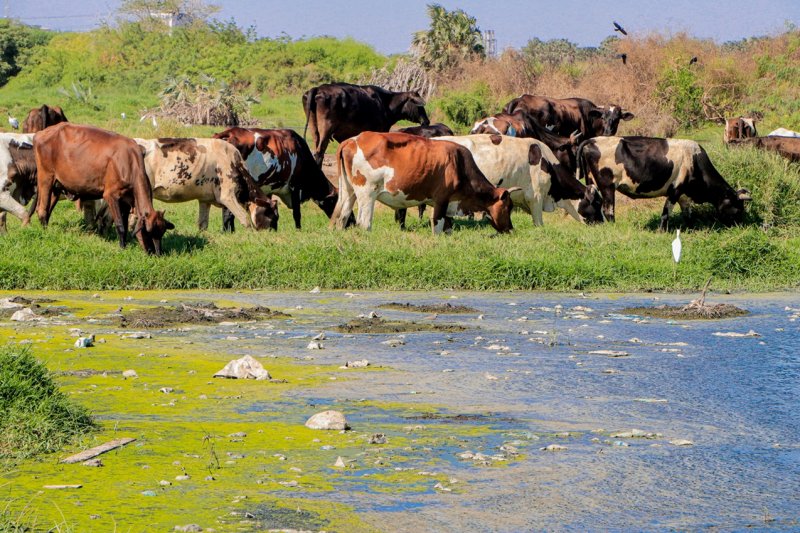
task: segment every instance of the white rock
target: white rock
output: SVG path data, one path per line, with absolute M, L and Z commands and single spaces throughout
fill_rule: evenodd
M 713 334 L 714 336 L 739 338 L 746 337 L 761 337 L 761 335 L 753 330 L 749 330 L 749 331 L 745 333 L 733 332 L 714 332 Z
M 669 441 L 670 443 L 676 446 L 691 446 L 695 444 L 692 441 L 684 439 L 677 439 Z
M 23 307 L 22 304 L 10 301 L 12 299 L 8 298 L 3 298 L 5 299 L 0 299 L 0 309 L 18 309 Z
M 159 392 L 166 394 L 169 394 L 173 392 L 175 390 L 171 387 L 163 387 L 159 389 Z
M 598 355 L 602 355 L 610 357 L 626 357 L 630 355 L 628 352 L 611 350 L 594 350 L 589 352 L 589 354 Z
M 401 346 L 406 344 L 404 340 L 402 339 L 396 338 L 392 338 L 394 339 L 389 339 L 385 341 L 382 341 L 381 344 L 393 347 Z
M 339 456 L 334 464 L 334 467 L 340 468 L 344 468 L 347 466 L 346 465 L 342 457 L 340 456 Z
M 129 370 L 125 370 L 122 374 L 124 378 L 138 378 L 138 373 L 134 370 L 130 369 Z
M 366 367 L 370 365 L 369 361 L 365 359 L 362 360 L 351 361 L 347 361 L 343 368 L 362 368 Z
M 37 315 L 29 308 L 25 308 L 15 312 L 11 317 L 10 320 L 23 322 L 30 321 L 38 321 L 43 319 Z
M 312 290 L 308 291 L 312 294 L 318 294 L 322 291 L 321 290 L 319 286 L 315 286 Z
M 556 444 L 552 444 L 547 446 L 539 449 L 542 451 L 553 452 L 561 451 L 565 451 L 567 448 L 563 446 Z
M 307 345 L 307 349 L 312 350 L 319 350 L 324 349 L 324 345 L 321 342 L 317 341 L 312 341 Z
M 313 337 L 313 339 L 311 340 L 317 341 L 321 341 L 326 339 L 326 336 L 324 332 L 323 332 Z
M 84 348 L 93 347 L 95 338 L 94 335 L 91 335 L 87 337 L 80 337 L 75 341 L 74 346 L 76 348 Z
M 269 372 L 255 359 L 249 355 L 245 355 L 244 357 L 231 361 L 221 370 L 216 373 L 213 377 L 220 377 L 234 379 L 246 379 L 267 380 L 271 379 Z
M 315 414 L 306 421 L 305 426 L 311 429 L 326 430 L 344 430 L 349 429 L 346 419 L 343 413 L 332 410 L 328 410 Z

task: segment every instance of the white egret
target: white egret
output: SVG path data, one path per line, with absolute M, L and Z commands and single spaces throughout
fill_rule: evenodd
M 677 263 L 680 261 L 682 249 L 682 244 L 680 238 L 680 230 L 678 229 L 676 233 L 676 237 L 672 243 L 672 252 L 675 263 Z
M 123 112 L 121 113 L 121 117 L 123 120 L 126 119 L 126 114 L 127 113 Z
M 17 129 L 19 129 L 19 122 L 16 118 L 9 116 L 8 121 L 12 128 L 16 130 Z

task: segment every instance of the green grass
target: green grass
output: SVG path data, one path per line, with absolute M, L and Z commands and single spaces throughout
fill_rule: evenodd
M 0 347 L 0 460 L 8 464 L 42 454 L 56 451 L 94 429 L 95 425 L 86 409 L 72 402 L 59 389 L 43 362 L 38 361 L 29 349 L 9 346 Z

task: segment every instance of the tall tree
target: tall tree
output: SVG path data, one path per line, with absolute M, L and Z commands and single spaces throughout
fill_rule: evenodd
M 422 66 L 428 70 L 441 71 L 453 66 L 466 59 L 474 57 L 485 57 L 485 53 L 481 31 L 476 24 L 476 19 L 460 9 L 449 11 L 439 4 L 428 4 L 427 11 L 431 22 L 428 30 L 422 30 L 415 33 L 412 39 L 412 51 L 417 57 Z
M 207 21 L 210 16 L 220 11 L 219 5 L 209 4 L 201 0 L 124 0 L 118 10 L 119 13 L 125 16 L 133 17 L 141 22 L 151 22 L 158 14 L 167 13 L 180 13 L 187 16 L 192 20 Z

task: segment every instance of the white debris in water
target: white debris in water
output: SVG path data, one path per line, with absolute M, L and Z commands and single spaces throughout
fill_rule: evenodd
M 399 346 L 406 345 L 405 340 L 398 338 L 392 338 L 394 339 L 389 339 L 385 341 L 382 341 L 381 344 L 386 345 L 393 348 Z
M 684 439 L 675 439 L 668 442 L 676 446 L 691 446 L 695 444 L 692 441 Z
M 630 429 L 632 430 L 613 433 L 610 436 L 613 438 L 638 438 L 653 439 L 661 437 L 662 435 L 658 433 L 647 432 L 639 429 Z
M 712 335 L 720 337 L 730 337 L 734 338 L 753 337 L 761 337 L 761 335 L 753 330 L 749 330 L 749 331 L 745 333 L 735 332 L 714 332 Z
M 594 350 L 587 353 L 597 355 L 602 355 L 614 358 L 625 357 L 630 356 L 629 352 L 610 350 Z

